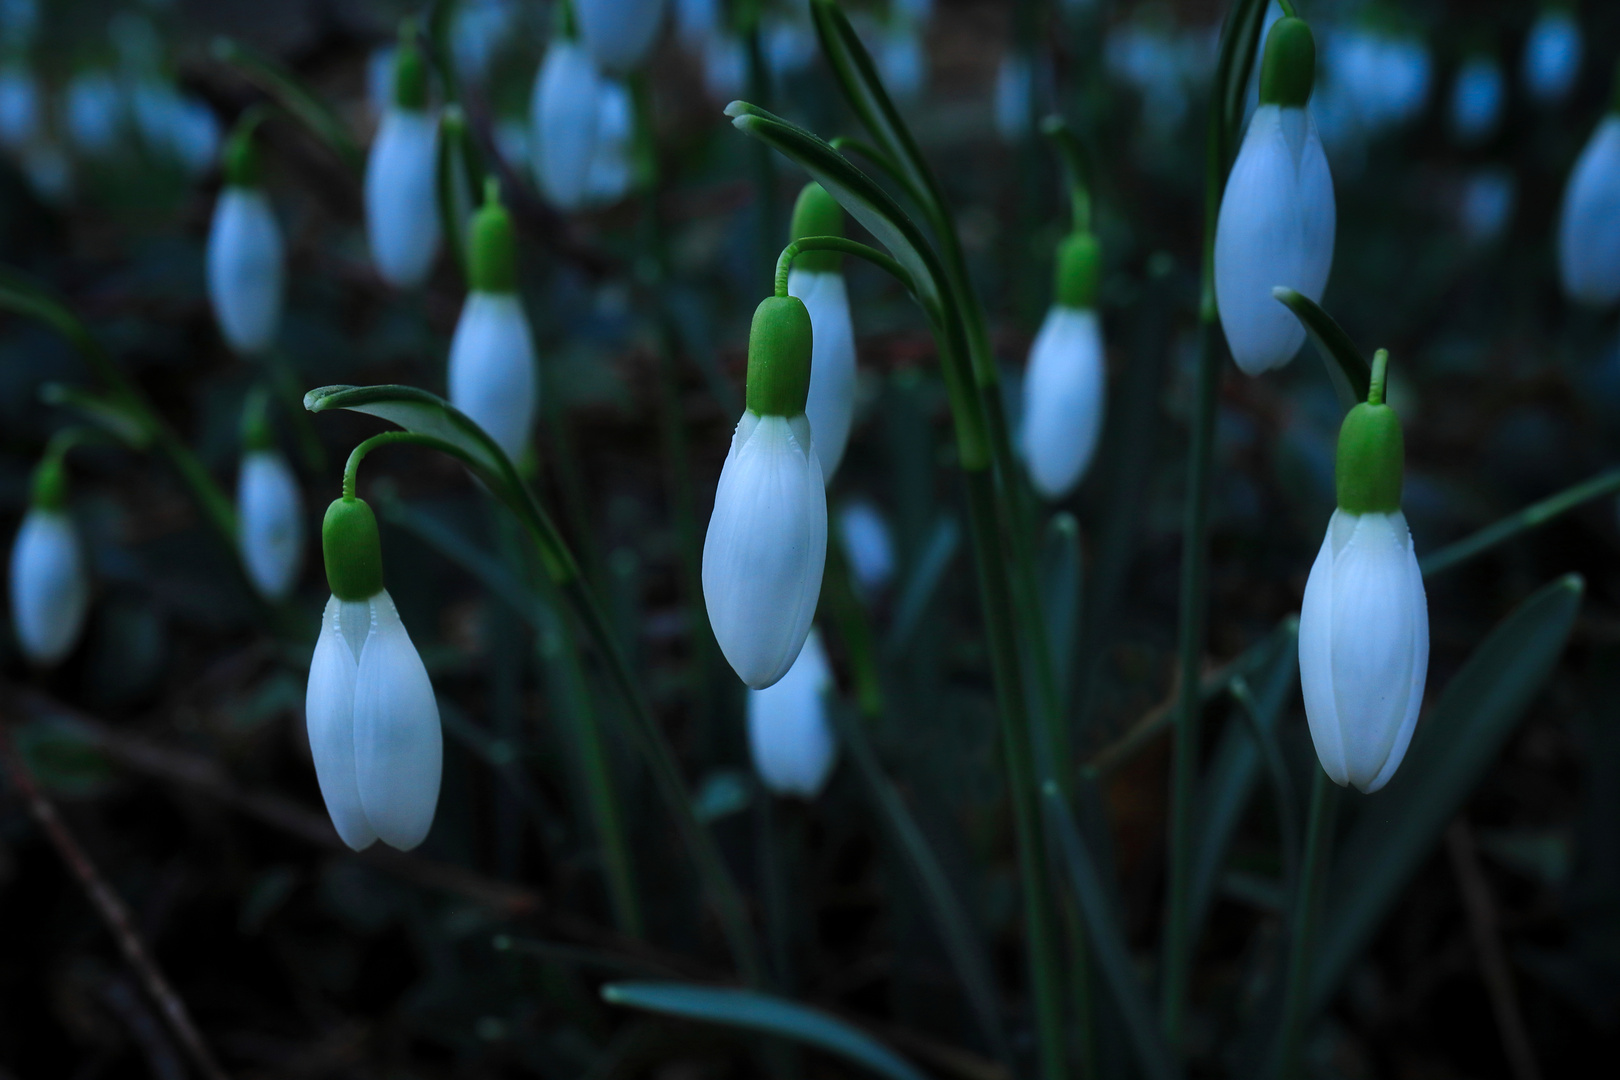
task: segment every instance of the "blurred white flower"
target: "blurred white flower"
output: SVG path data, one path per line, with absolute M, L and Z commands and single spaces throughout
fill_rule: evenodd
M 1514 176 L 1506 170 L 1493 168 L 1479 171 L 1469 176 L 1465 182 L 1459 208 L 1460 227 L 1466 239 L 1475 243 L 1486 243 L 1499 237 L 1510 222 L 1516 202 L 1516 184 Z
M 372 116 L 381 117 L 391 106 L 393 101 L 395 69 L 398 52 L 398 43 L 390 42 L 374 49 L 367 58 L 366 77 L 367 100 Z
M 11 553 L 9 582 L 12 623 L 24 655 L 36 665 L 54 665 L 66 656 L 80 637 L 88 607 L 90 586 L 83 550 L 75 526 L 65 510 L 35 505 L 24 516 Z
M 893 544 L 887 524 L 877 509 L 865 500 L 855 500 L 845 504 L 838 515 L 839 534 L 855 581 L 861 589 L 871 592 L 884 587 L 893 576 L 895 561 Z
M 627 86 L 617 79 L 603 78 L 597 102 L 598 114 L 596 143 L 587 174 L 588 200 L 601 205 L 611 204 L 623 198 L 631 189 L 634 177 L 633 164 L 634 111 L 632 98 Z
M 373 262 L 381 278 L 398 289 L 413 288 L 423 283 L 432 269 L 440 245 L 441 235 L 436 179 L 439 126 L 437 118 L 427 111 L 393 106 L 386 111 L 369 151 L 365 179 L 365 201 L 367 232 Z
M 1324 102 L 1334 102 L 1334 141 L 1347 136 L 1370 138 L 1416 119 L 1426 106 L 1432 82 L 1432 60 L 1427 46 L 1419 37 L 1396 35 L 1363 26 L 1345 29 L 1328 29 L 1323 32 Z
M 1423 583 L 1407 525 L 1402 512 L 1356 514 L 1336 509 L 1307 583 L 1299 624 L 1300 677 L 1311 736 L 1322 767 L 1338 785 L 1352 784 L 1367 794 L 1381 789 L 1391 778 L 1407 751 L 1422 702 L 1428 659 L 1428 617 Z
M 994 99 L 994 108 L 996 129 L 1002 140 L 1011 143 L 1020 142 L 1029 136 L 1032 126 L 1033 90 L 1033 69 L 1029 56 L 1010 51 L 1002 54 L 997 71 Z
M 824 479 L 829 482 L 837 470 L 846 449 L 853 418 L 855 397 L 856 359 L 852 321 L 844 276 L 840 270 L 805 270 L 795 267 L 789 273 L 788 294 L 802 300 L 809 312 L 813 328 L 811 379 L 805 412 L 814 436 L 814 445 Z
M 1035 488 L 1044 497 L 1053 501 L 1067 495 L 1083 478 L 1093 458 L 1102 427 L 1106 394 L 1105 356 L 1099 321 L 1095 311 L 1055 304 L 1049 309 L 1033 344 L 1023 384 L 1023 414 L 1020 447 Z
M 450 402 L 480 425 L 515 463 L 520 460 L 529 441 L 538 399 L 537 370 L 530 327 L 517 293 L 473 291 L 466 300 L 451 345 L 448 377 Z
M 898 100 L 909 100 L 918 97 L 926 87 L 928 76 L 928 60 L 920 33 L 910 20 L 894 20 L 878 30 L 872 51 L 881 78 L 892 97 Z
M 1468 58 L 1458 71 L 1453 88 L 1451 107 L 1452 128 L 1457 139 L 1466 145 L 1482 142 L 1494 133 L 1500 120 L 1506 92 L 1505 81 L 1501 68 L 1494 58 L 1484 55 L 1475 55 Z
M 807 69 L 816 57 L 818 45 L 814 30 L 805 19 L 767 15 L 761 22 L 762 47 L 767 68 L 773 78 L 778 80 L 796 75 Z
M 0 146 L 16 151 L 33 141 L 40 129 L 40 102 L 38 85 L 32 73 L 26 68 L 12 65 L 0 69 Z
M 512 0 L 464 0 L 455 7 L 451 36 L 451 49 L 457 74 L 461 78 L 477 82 L 484 78 L 493 59 L 503 45 L 511 38 L 516 10 Z
M 682 44 L 694 50 L 706 48 L 712 39 L 723 34 L 725 27 L 721 0 L 675 0 L 675 18 L 677 34 Z
M 777 795 L 813 799 L 822 789 L 836 760 L 837 746 L 827 712 L 826 696 L 834 689 L 832 673 L 817 630 L 811 629 L 792 667 L 772 687 L 749 690 L 747 714 L 749 741 L 754 767 L 767 788 Z
M 244 356 L 265 352 L 273 344 L 280 322 L 283 295 L 284 259 L 281 233 L 267 195 L 262 188 L 230 185 L 221 190 L 215 208 L 207 246 L 207 280 L 210 302 L 223 336 L 234 351 Z
M 1620 298 L 1620 115 L 1612 111 L 1604 116 L 1575 164 L 1564 195 L 1558 233 L 1559 266 L 1564 290 L 1572 299 L 1594 305 L 1607 305 Z
M 705 90 L 715 101 L 728 102 L 735 99 L 745 91 L 748 65 L 747 50 L 742 38 L 731 34 L 717 34 L 707 39 L 702 46 L 702 62 Z
M 603 80 L 588 52 L 576 42 L 560 41 L 551 44 L 537 75 L 531 100 L 531 120 L 534 132 L 530 150 L 540 186 L 549 199 L 563 210 L 577 209 L 588 199 L 590 171 L 598 141 Z
M 1567 98 L 1580 72 L 1583 50 L 1582 32 L 1573 11 L 1559 6 L 1545 6 L 1527 35 L 1523 60 L 1523 77 L 1530 97 L 1544 104 L 1555 104 Z
M 657 38 L 664 14 L 664 0 L 574 0 L 574 9 L 582 40 L 603 71 L 621 75 L 627 74 L 642 63 Z
M 107 157 L 116 149 L 128 114 L 117 82 L 106 71 L 86 70 L 73 75 L 65 88 L 63 107 L 68 137 L 75 150 L 86 157 Z
M 72 193 L 73 178 L 71 161 L 55 141 L 33 141 L 20 152 L 22 169 L 36 195 L 47 204 L 58 206 L 65 204 Z
M 239 542 L 244 565 L 253 584 L 268 600 L 277 601 L 285 597 L 295 584 L 302 567 L 305 541 L 302 499 L 298 481 L 283 455 L 272 449 L 249 450 L 243 458 L 238 479 L 237 500 Z

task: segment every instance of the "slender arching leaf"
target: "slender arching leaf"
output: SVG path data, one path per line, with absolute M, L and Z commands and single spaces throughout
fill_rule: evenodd
M 605 985 L 600 992 L 606 1002 L 669 1016 L 783 1037 L 834 1054 L 891 1080 L 925 1080 L 925 1074 L 866 1033 L 824 1011 L 758 992 L 671 982 L 624 982 Z
M 1040 567 L 1048 646 L 1061 700 L 1067 701 L 1072 666 L 1081 619 L 1083 576 L 1081 533 L 1077 520 L 1066 511 L 1054 515 L 1048 523 Z
M 1311 1011 L 1324 1007 L 1353 961 L 1380 926 L 1406 886 L 1487 770 L 1554 668 L 1573 627 L 1585 588 L 1580 575 L 1568 575 L 1537 591 L 1496 627 L 1449 683 L 1428 715 L 1420 723 L 1407 757 L 1385 789 L 1370 796 L 1341 847 L 1329 888 L 1330 905 L 1322 924 L 1310 993 Z
M 1367 400 L 1372 370 L 1350 337 L 1320 305 L 1294 290 L 1280 286 L 1273 289 L 1274 297 L 1289 308 L 1301 322 L 1321 356 L 1343 407 L 1347 410 Z
M 1175 1062 L 1164 1042 L 1155 1013 L 1138 976 L 1120 929 L 1122 921 L 1110 902 L 1096 862 L 1064 802 L 1056 783 L 1048 780 L 1043 789 L 1043 809 L 1051 834 L 1056 843 L 1088 933 L 1088 943 L 1127 1029 L 1127 1033 L 1143 1072 L 1152 1080 L 1168 1080 L 1179 1075 Z
M 336 112 L 314 91 L 308 87 L 295 75 L 251 48 L 227 37 L 219 37 L 212 44 L 214 58 L 234 68 L 248 80 L 270 95 L 334 152 L 344 165 L 356 173 L 362 171 L 363 161 L 358 144 Z
M 1222 168 L 1230 160 L 1240 135 L 1238 128 L 1243 119 L 1249 79 L 1254 65 L 1269 0 L 1239 0 L 1231 9 L 1223 31 L 1216 69 L 1214 87 L 1221 109 Z

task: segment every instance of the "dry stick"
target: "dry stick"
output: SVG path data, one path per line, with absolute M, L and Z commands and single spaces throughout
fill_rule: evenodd
M 1464 817 L 1458 816 L 1449 827 L 1446 836 L 1447 848 L 1463 899 L 1471 935 L 1496 1020 L 1502 1044 L 1515 1080 L 1541 1080 L 1541 1074 L 1518 1002 L 1515 986 L 1500 936 L 1495 902 L 1479 862 L 1471 828 Z
M 0 719 L 0 757 L 4 757 L 10 779 L 30 812 L 87 894 L 90 901 L 200 1073 L 210 1080 L 226 1080 L 226 1075 L 199 1034 L 185 1006 L 157 966 L 135 928 L 128 908 L 102 877 L 61 818 L 52 802 L 42 793 L 12 742 L 9 724 Z

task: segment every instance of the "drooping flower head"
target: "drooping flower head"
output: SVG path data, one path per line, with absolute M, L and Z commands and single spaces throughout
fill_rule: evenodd
M 627 74 L 641 64 L 657 39 L 664 15 L 664 0 L 573 0 L 581 38 L 601 68 L 616 74 Z
M 1383 399 L 1387 354 L 1381 349 L 1375 362 L 1369 399 L 1348 412 L 1340 432 L 1335 469 L 1338 505 L 1307 582 L 1299 625 L 1300 678 L 1310 732 L 1321 766 L 1336 783 L 1370 793 L 1381 789 L 1392 777 L 1407 751 L 1422 703 L 1429 651 L 1427 601 L 1408 526 L 1400 509 L 1404 447 L 1399 419 Z
M 348 846 L 359 851 L 378 839 L 402 851 L 414 848 L 427 836 L 435 813 L 442 768 L 442 732 L 430 679 L 384 585 L 376 516 L 364 501 L 347 495 L 329 505 L 322 527 L 323 554 L 332 596 L 325 609 L 311 666 L 306 697 L 306 717 L 310 746 L 322 795 L 337 832 Z
M 1561 280 L 1566 294 L 1578 302 L 1603 307 L 1620 299 L 1620 77 L 1616 78 L 1613 100 L 1573 167 L 1564 195 L 1558 231 L 1558 255 Z
M 408 19 L 394 58 L 393 104 L 384 113 L 368 155 L 364 195 L 368 241 L 374 263 L 381 278 L 397 288 L 413 288 L 423 283 L 431 271 L 441 242 L 437 181 L 439 123 L 429 108 L 428 69 Z
M 855 404 L 856 360 L 852 320 L 839 251 L 804 251 L 796 257 L 788 279 L 788 294 L 803 301 L 814 330 L 809 390 L 805 411 L 815 436 L 815 446 L 825 480 L 830 481 L 837 470 L 847 446 Z M 793 212 L 790 241 L 812 236 L 844 236 L 844 209 L 818 184 L 812 181 L 801 190 Z
M 576 210 L 588 200 L 590 173 L 598 145 L 603 79 L 590 53 L 577 41 L 561 37 L 550 44 L 538 72 L 531 97 L 532 155 L 537 181 L 548 199 L 562 210 Z
M 1106 392 L 1105 356 L 1095 301 L 1100 269 L 1100 247 L 1090 230 L 1078 228 L 1060 244 L 1056 262 L 1054 300 L 1033 343 L 1023 384 L 1023 414 L 1020 445 L 1034 487 L 1045 499 L 1060 499 L 1074 489 L 1083 477 L 1093 457 L 1102 426 Z
M 59 455 L 48 453 L 35 472 L 31 504 L 14 541 L 9 568 L 10 607 L 14 630 L 24 655 L 33 663 L 47 667 L 58 663 L 73 649 L 82 631 L 90 600 L 90 582 L 81 540 L 66 507 L 66 471 Z
M 1579 74 L 1584 50 L 1580 26 L 1572 10 L 1560 4 L 1549 4 L 1543 6 L 1526 39 L 1523 58 L 1523 79 L 1532 98 L 1543 104 L 1555 104 L 1567 98 Z
M 836 760 L 837 745 L 827 713 L 826 695 L 833 689 L 832 673 L 817 631 L 812 629 L 791 669 L 777 682 L 768 688 L 749 691 L 747 711 L 749 743 L 755 769 L 768 789 L 778 795 L 812 799 L 822 790 Z
M 262 166 L 255 136 L 256 123 L 251 119 L 234 132 L 224 151 L 225 184 L 216 204 L 207 247 L 207 277 L 209 298 L 223 337 L 234 351 L 245 356 L 263 353 L 273 345 L 280 323 L 284 282 L 284 253 L 281 232 L 262 182 Z
M 1279 18 L 1267 37 L 1260 78 L 1260 99 L 1227 182 L 1218 217 L 1214 255 L 1214 286 L 1222 326 L 1235 363 L 1250 376 L 1287 363 L 1304 343 L 1305 330 L 1271 294 L 1274 287 L 1287 287 L 1319 301 L 1331 268 L 1335 229 L 1334 189 L 1322 143 L 1308 108 L 1315 68 L 1315 41 L 1303 19 Z
M 805 411 L 811 372 L 812 332 L 809 312 L 797 297 L 769 297 L 757 308 L 750 332 L 746 409 L 736 428 L 720 479 L 705 540 L 702 564 L 703 593 L 713 632 L 725 657 L 744 682 L 756 690 L 775 684 L 790 669 L 808 634 L 820 591 L 827 544 L 827 507 L 822 472 Z

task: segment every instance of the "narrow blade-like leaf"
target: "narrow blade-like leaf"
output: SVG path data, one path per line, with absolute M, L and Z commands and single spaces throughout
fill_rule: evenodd
M 1053 516 L 1047 527 L 1041 567 L 1041 575 L 1048 644 L 1060 701 L 1067 701 L 1081 615 L 1082 593 L 1082 549 L 1079 525 L 1072 514 L 1061 512 Z
M 1411 879 L 1489 767 L 1558 661 L 1579 611 L 1585 585 L 1579 575 L 1568 575 L 1539 590 L 1497 626 L 1450 682 L 1427 717 L 1421 721 L 1407 757 L 1386 788 L 1368 798 L 1362 813 L 1341 847 L 1328 894 L 1332 899 L 1322 926 L 1311 984 L 1310 1007 L 1313 1012 L 1326 1004 L 1352 962 L 1379 927 Z
M 1289 308 L 1301 322 L 1322 358 L 1342 405 L 1347 410 L 1367 400 L 1371 375 L 1370 367 L 1350 337 L 1320 305 L 1294 290 L 1280 286 L 1273 289 L 1274 297 Z
M 675 1017 L 783 1037 L 829 1052 L 892 1080 L 925 1080 L 925 1074 L 875 1039 L 846 1022 L 823 1011 L 759 992 L 669 982 L 625 982 L 605 985 L 601 991 L 603 999 L 610 1003 Z
M 358 144 L 331 106 L 296 76 L 257 51 L 230 38 L 220 37 L 213 42 L 212 51 L 215 58 L 237 70 L 241 75 L 277 100 L 285 109 L 302 123 L 351 170 L 358 174 L 363 168 L 363 160 Z

